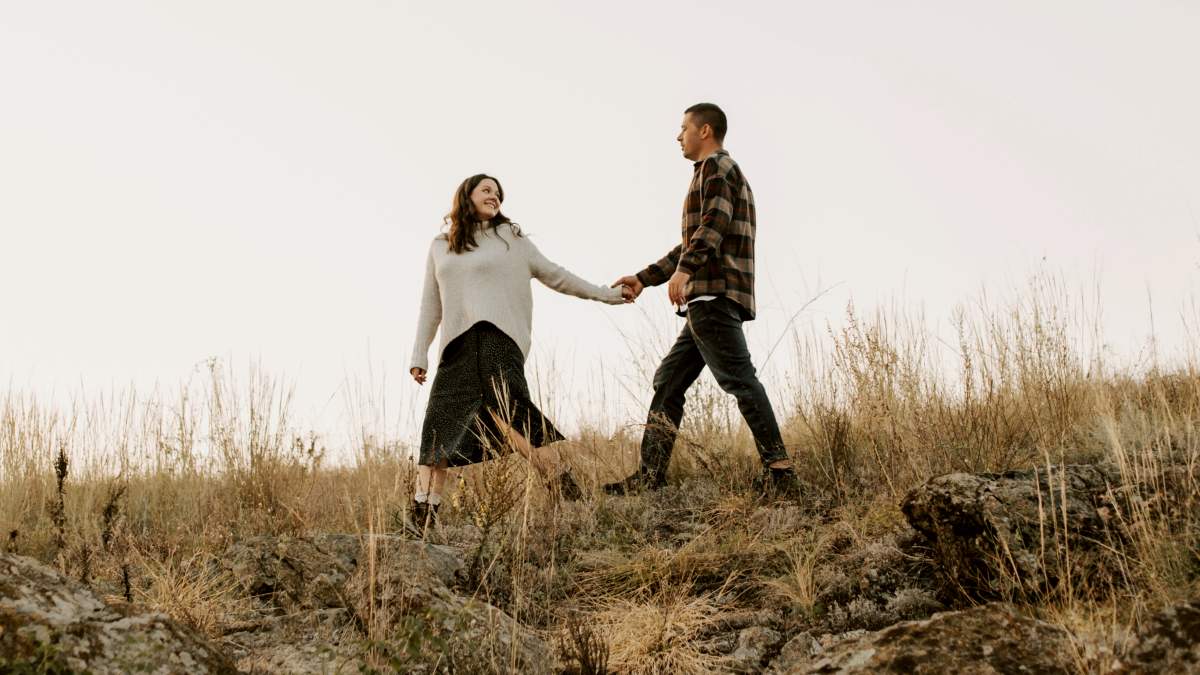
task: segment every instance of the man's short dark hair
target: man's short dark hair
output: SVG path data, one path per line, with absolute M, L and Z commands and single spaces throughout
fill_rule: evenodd
M 698 103 L 686 109 L 684 113 L 693 115 L 700 126 L 707 124 L 712 128 L 715 139 L 719 142 L 723 142 L 727 131 L 727 119 L 725 113 L 714 103 Z

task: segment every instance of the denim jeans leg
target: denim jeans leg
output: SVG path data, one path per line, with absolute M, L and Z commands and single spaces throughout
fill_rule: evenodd
M 688 310 L 688 322 L 697 347 L 721 388 L 736 398 L 741 412 L 752 434 L 764 466 L 788 458 L 777 421 L 764 387 L 758 378 L 749 353 L 742 326 L 743 322 L 736 304 L 731 300 L 723 297 L 692 304 Z
M 641 469 L 653 483 L 664 479 L 671 456 L 678 429 L 683 417 L 687 390 L 695 381 L 706 365 L 689 328 L 686 324 L 678 338 L 657 369 L 653 381 L 654 391 L 641 444 Z

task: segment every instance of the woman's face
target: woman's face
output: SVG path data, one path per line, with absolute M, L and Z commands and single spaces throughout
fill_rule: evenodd
M 489 220 L 499 213 L 501 204 L 501 199 L 498 185 L 493 179 L 485 178 L 471 192 L 470 197 L 477 219 L 481 221 Z

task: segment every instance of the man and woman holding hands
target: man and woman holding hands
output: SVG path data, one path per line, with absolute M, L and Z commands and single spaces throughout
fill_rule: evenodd
M 662 487 L 684 408 L 686 392 L 707 365 L 722 389 L 736 398 L 764 465 L 758 486 L 764 493 L 783 498 L 799 498 L 800 485 L 785 449 L 775 415 L 751 360 L 741 324 L 755 317 L 754 276 L 755 205 L 750 185 L 723 145 L 727 127 L 726 114 L 715 104 L 699 103 L 685 110 L 678 139 L 683 156 L 695 164 L 683 211 L 681 242 L 662 258 L 634 275 L 621 277 L 610 287 L 591 284 L 547 259 L 500 210 L 505 196 L 498 180 L 480 173 L 460 184 L 447 222 L 449 229 L 431 242 L 410 374 L 421 384 L 426 381 L 428 350 L 440 325 L 439 360 L 423 425 L 413 515 L 418 524 L 436 515 L 448 468 L 483 461 L 510 448 L 526 456 L 552 489 L 568 500 L 583 496 L 553 444 L 564 437 L 531 401 L 524 370 L 532 323 L 531 278 L 561 293 L 612 304 L 632 302 L 646 287 L 667 284 L 668 297 L 688 321 L 653 376 L 654 391 L 641 444 L 641 464 L 635 473 L 602 489 L 615 496 Z

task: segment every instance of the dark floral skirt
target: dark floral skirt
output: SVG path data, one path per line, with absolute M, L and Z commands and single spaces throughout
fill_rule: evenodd
M 524 370 L 524 355 L 512 339 L 490 322 L 479 322 L 451 342 L 443 352 L 432 385 L 423 425 L 419 461 L 420 465 L 435 465 L 443 461 L 449 466 L 460 466 L 480 462 L 511 450 L 510 444 L 504 442 L 504 433 L 493 417 L 493 412 L 537 447 L 565 439 L 562 435 L 531 401 Z

